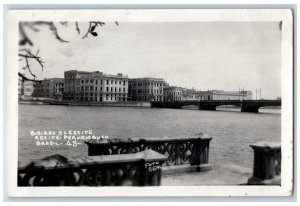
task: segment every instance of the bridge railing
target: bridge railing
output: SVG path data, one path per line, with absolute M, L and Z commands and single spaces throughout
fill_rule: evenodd
M 200 133 L 196 135 L 185 137 L 169 137 L 135 138 L 129 138 L 101 140 L 92 140 L 84 142 L 88 145 L 88 155 L 92 156 L 99 155 L 127 154 L 143 151 L 147 149 L 151 149 L 161 154 L 165 155 L 167 159 L 163 166 L 174 166 L 185 165 L 196 166 L 196 170 L 199 171 L 203 168 L 205 168 L 200 166 L 209 163 L 209 145 L 212 137 Z M 206 167 L 207 171 L 211 167 Z
M 105 156 L 83 157 L 75 158 L 69 158 L 59 155 L 55 155 L 42 159 L 30 162 L 29 164 L 19 165 L 18 172 L 18 186 L 80 186 L 84 185 L 91 186 L 157 186 L 161 184 L 161 168 L 166 159 L 166 157 L 152 150 L 145 150 L 145 151 L 134 154 L 111 155 Z

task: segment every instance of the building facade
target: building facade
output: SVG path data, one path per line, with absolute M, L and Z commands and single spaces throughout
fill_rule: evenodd
M 193 89 L 183 89 L 182 92 L 182 100 L 189 101 L 193 101 L 200 100 L 200 93 L 197 91 Z
M 201 91 L 199 92 L 200 96 L 200 100 L 242 100 L 252 100 L 252 93 L 253 92 L 244 90 L 242 91 L 232 91 L 214 90 L 209 90 L 207 91 Z
M 25 80 L 23 84 L 24 86 L 24 90 L 23 88 L 24 93 L 23 95 L 27 98 L 29 98 L 33 96 L 35 89 L 34 91 L 35 87 L 35 82 L 33 81 L 29 81 Z
M 37 80 L 33 80 L 26 77 L 23 74 L 19 73 L 18 74 L 18 97 L 19 99 L 28 100 L 33 99 L 31 98 L 36 97 L 39 95 L 37 91 L 39 87 L 40 83 L 41 82 Z
M 36 91 L 37 95 L 36 96 L 45 98 L 61 100 L 63 96 L 64 84 L 64 79 L 62 78 L 48 78 L 50 79 L 45 79 L 40 81 L 40 84 L 37 84 L 36 87 Z
M 174 86 L 168 86 L 164 88 L 164 101 L 178 101 L 182 100 L 183 88 Z
M 143 78 L 139 78 L 129 79 L 129 83 L 128 90 L 129 88 L 128 98 L 129 96 L 129 101 L 140 101 L 144 102 L 155 101 L 163 101 L 164 99 L 164 89 L 166 85 L 166 83 L 164 79 L 158 78 L 150 78 L 147 77 Z
M 90 73 L 91 72 L 80 71 L 74 70 L 64 71 L 64 85 L 63 94 L 63 98 L 69 100 L 75 100 L 76 88 L 76 84 L 77 86 L 80 82 L 80 79 L 82 75 L 86 75 Z
M 103 102 L 110 102 L 127 101 L 128 97 L 128 77 L 124 76 L 120 73 L 116 75 L 110 75 L 97 71 L 93 72 L 86 74 L 81 74 L 80 77 L 76 80 L 75 95 L 75 101 Z
M 21 97 L 21 98 L 25 100 L 28 99 L 26 100 L 32 99 L 36 97 L 40 97 L 39 96 L 37 92 L 38 85 L 40 85 L 40 81 L 30 80 L 24 80 L 23 85 L 23 93 Z

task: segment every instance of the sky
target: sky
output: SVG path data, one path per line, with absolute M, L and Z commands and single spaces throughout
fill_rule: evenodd
M 68 27 L 56 23 L 60 36 L 70 43 L 60 43 L 46 26 L 38 27 L 39 31 L 35 32 L 29 29 L 26 30 L 28 35 L 34 43 L 33 47 L 27 47 L 34 51 L 40 50 L 40 55 L 45 62 L 45 66 L 43 72 L 35 62 L 30 62 L 33 72 L 37 75 L 37 79 L 57 77 L 64 77 L 64 71 L 70 70 L 95 71 L 101 71 L 108 74 L 122 73 L 132 78 L 139 77 L 150 77 L 163 78 L 171 85 L 197 89 L 202 91 L 215 89 L 229 91 L 238 91 L 239 88 L 252 91 L 254 100 L 256 96 L 255 91 L 260 88 L 262 97 L 266 99 L 272 99 L 281 96 L 281 32 L 279 28 L 279 22 L 119 22 L 119 26 L 112 22 L 107 22 L 104 26 L 96 28 L 97 37 L 90 35 L 86 39 L 81 39 L 87 30 L 87 23 L 80 22 L 81 36 L 76 33 L 74 23 L 69 22 Z M 21 73 L 27 73 L 21 69 L 25 63 L 21 60 L 19 68 Z

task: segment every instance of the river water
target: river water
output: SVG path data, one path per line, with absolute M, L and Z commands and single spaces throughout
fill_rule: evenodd
M 202 132 L 207 134 L 213 137 L 210 146 L 210 163 L 214 165 L 223 164 L 229 164 L 252 168 L 253 162 L 253 152 L 249 145 L 259 141 L 281 141 L 280 132 L 281 118 L 280 109 L 260 109 L 260 113 L 242 113 L 237 109 L 229 109 L 223 108 L 218 111 L 204 111 L 189 109 L 167 109 L 145 108 L 111 107 L 69 106 L 33 105 L 19 105 L 19 141 L 18 143 L 19 161 L 41 158 L 55 154 L 60 154 L 68 156 L 85 156 L 88 154 L 86 146 L 81 139 L 82 144 L 75 147 L 65 145 L 53 146 L 36 146 L 36 142 L 30 135 L 30 131 L 39 131 L 50 130 L 54 131 L 77 130 L 92 130 L 97 135 L 105 135 L 109 137 L 136 137 L 173 136 L 190 135 Z

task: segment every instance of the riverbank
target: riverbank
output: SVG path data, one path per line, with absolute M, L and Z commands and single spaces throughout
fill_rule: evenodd
M 56 105 L 75 106 L 97 106 L 116 107 L 144 107 L 148 108 L 152 106 L 151 105 L 150 102 L 71 102 L 67 101 L 49 100 L 41 100 L 29 101 L 19 100 L 18 104 L 37 105 Z

